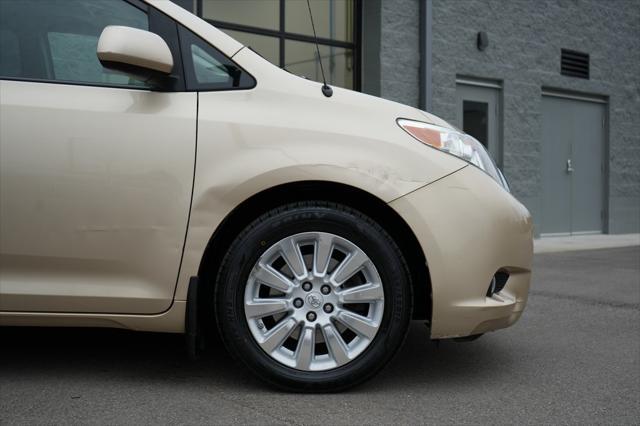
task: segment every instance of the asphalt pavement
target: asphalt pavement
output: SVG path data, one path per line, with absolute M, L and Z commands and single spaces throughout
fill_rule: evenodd
M 638 424 L 640 420 L 640 246 L 614 249 L 542 254 L 536 255 L 533 285 L 528 307 L 520 321 L 512 328 L 486 335 L 472 343 L 431 342 L 424 324 L 413 323 L 404 348 L 380 376 L 357 388 L 341 394 L 302 395 L 279 392 L 263 385 L 235 363 L 222 349 L 211 358 L 191 363 L 186 359 L 182 335 L 126 332 L 121 330 L 8 328 L 0 329 L 0 424 L 213 424 L 420 424 Z

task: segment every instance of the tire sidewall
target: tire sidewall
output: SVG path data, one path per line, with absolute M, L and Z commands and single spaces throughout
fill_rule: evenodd
M 219 326 L 225 343 L 230 351 L 253 371 L 264 379 L 280 387 L 293 390 L 338 390 L 361 382 L 369 378 L 385 365 L 404 340 L 411 312 L 411 289 L 407 277 L 406 266 L 395 243 L 383 229 L 369 218 L 347 208 L 309 205 L 283 209 L 265 218 L 259 219 L 242 232 L 228 251 L 219 274 L 217 282 L 216 301 Z M 303 371 L 282 365 L 265 352 L 254 339 L 249 329 L 244 312 L 244 297 L 247 280 L 252 269 L 262 254 L 270 247 L 284 238 L 303 232 L 328 232 L 349 240 L 363 250 L 376 267 L 382 281 L 385 300 L 383 317 L 376 336 L 363 353 L 349 363 L 331 370 L 319 371 Z

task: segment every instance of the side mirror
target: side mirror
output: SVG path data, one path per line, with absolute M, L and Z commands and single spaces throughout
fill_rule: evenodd
M 141 77 L 147 80 L 169 75 L 173 68 L 173 59 L 170 49 L 164 40 L 156 34 L 142 30 L 124 26 L 106 26 L 102 32 L 97 44 L 97 56 L 104 67 L 137 77 Z

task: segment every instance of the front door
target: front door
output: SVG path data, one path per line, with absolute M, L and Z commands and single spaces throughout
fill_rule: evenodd
M 542 96 L 542 109 L 542 234 L 570 234 L 601 233 L 603 224 L 604 128 L 605 107 L 603 103 L 551 96 Z
M 0 4 L 0 311 L 134 313 L 157 313 L 166 310 L 171 304 L 178 274 L 188 218 L 194 168 L 197 93 L 152 92 L 143 82 L 103 69 L 96 57 L 97 40 L 105 26 L 116 24 L 149 30 L 148 10 L 143 3 L 120 0 L 72 0 L 58 1 L 22 0 Z
M 502 168 L 502 156 L 498 121 L 500 116 L 499 105 L 500 94 L 499 89 L 491 87 L 476 86 L 467 84 L 458 83 L 456 88 L 457 94 L 457 124 L 462 130 L 475 138 L 485 146 L 497 164 Z

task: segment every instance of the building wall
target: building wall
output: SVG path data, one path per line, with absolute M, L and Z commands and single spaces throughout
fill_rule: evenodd
M 420 89 L 420 52 L 419 47 L 420 31 L 420 9 L 419 2 L 414 0 L 383 0 L 382 5 L 382 15 L 381 48 L 380 52 L 381 60 L 381 93 L 382 97 L 410 105 L 418 106 Z
M 362 91 L 371 94 L 412 106 L 419 106 L 420 95 L 420 0 L 363 0 L 363 9 L 362 67 L 363 71 L 362 80 Z
M 456 118 L 456 75 L 499 80 L 503 83 L 503 129 L 504 167 L 515 195 L 529 207 L 535 218 L 540 213 L 541 171 L 541 87 L 546 87 L 608 96 L 609 121 L 608 126 L 609 160 L 608 205 L 608 232 L 640 232 L 640 3 L 636 0 L 509 0 L 432 0 L 433 112 L 452 123 Z M 560 48 L 577 50 L 590 54 L 590 80 L 560 76 Z M 482 52 L 476 48 L 476 36 L 479 31 L 486 31 L 490 46 Z M 388 24 L 393 32 L 403 24 Z M 397 55 L 389 55 L 390 60 L 400 60 Z M 400 100 L 415 100 L 404 94 Z M 382 96 L 393 98 L 383 91 Z

